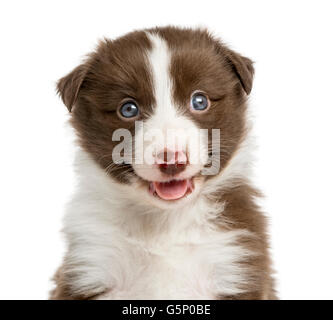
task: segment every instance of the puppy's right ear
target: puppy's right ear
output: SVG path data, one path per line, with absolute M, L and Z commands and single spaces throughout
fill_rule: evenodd
M 80 89 L 87 72 L 87 68 L 85 64 L 82 64 L 77 67 L 71 72 L 67 75 L 59 80 L 57 83 L 57 92 L 60 96 L 63 102 L 66 106 L 70 113 L 77 99 L 78 95 Z

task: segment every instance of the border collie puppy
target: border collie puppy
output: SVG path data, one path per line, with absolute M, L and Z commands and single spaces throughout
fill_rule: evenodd
M 55 276 L 56 287 L 51 294 L 51 299 L 276 299 L 266 232 L 266 220 L 255 201 L 260 194 L 251 184 L 251 140 L 249 136 L 250 127 L 247 117 L 247 97 L 251 92 L 254 70 L 251 60 L 231 50 L 205 30 L 165 27 L 132 32 L 115 40 L 104 39 L 84 62 L 57 83 L 58 92 L 71 114 L 70 121 L 77 134 L 79 147 L 75 162 L 79 185 L 68 207 L 64 222 L 64 232 L 67 242 L 67 250 L 62 264 Z

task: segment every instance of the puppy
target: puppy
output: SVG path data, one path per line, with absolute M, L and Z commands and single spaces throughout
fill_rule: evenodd
M 78 179 L 78 188 L 67 208 L 64 224 L 67 248 L 63 263 L 55 275 L 56 288 L 51 292 L 51 299 L 276 299 L 266 232 L 266 220 L 255 201 L 260 194 L 251 184 L 251 143 L 247 113 L 247 97 L 251 92 L 254 70 L 251 60 L 231 50 L 205 30 L 164 27 L 133 32 L 114 40 L 104 39 L 86 60 L 57 83 L 58 92 L 71 114 L 70 121 L 77 134 L 79 147 L 75 161 Z

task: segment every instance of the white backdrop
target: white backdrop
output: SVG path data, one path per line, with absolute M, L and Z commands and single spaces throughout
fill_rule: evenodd
M 73 141 L 72 132 L 64 125 L 68 118 L 67 110 L 55 94 L 55 82 L 78 64 L 81 58 L 93 48 L 97 40 L 105 36 L 113 38 L 137 28 L 171 24 L 183 26 L 207 26 L 233 48 L 255 60 L 256 74 L 251 99 L 258 145 L 256 166 L 257 182 L 266 195 L 263 205 L 270 218 L 270 231 L 272 238 L 272 250 L 279 292 L 282 299 L 332 299 L 333 272 L 333 206 L 332 202 L 333 160 L 332 144 L 333 132 L 333 109 L 332 94 L 333 80 L 332 1 L 196 1 L 59 1 L 1 1 L 0 8 L 0 196 L 0 299 L 45 299 L 51 286 L 50 279 L 61 259 L 64 248 L 60 233 L 64 205 L 74 186 L 72 169 Z

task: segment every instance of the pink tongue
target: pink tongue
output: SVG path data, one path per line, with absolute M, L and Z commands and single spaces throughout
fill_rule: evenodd
M 181 198 L 186 194 L 188 187 L 188 185 L 187 180 L 182 180 L 178 181 L 176 180 L 172 180 L 174 181 L 166 182 L 154 182 L 154 186 L 157 194 L 161 198 L 165 200 L 173 200 Z

